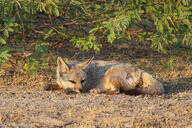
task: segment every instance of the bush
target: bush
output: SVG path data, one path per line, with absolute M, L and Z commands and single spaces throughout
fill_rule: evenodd
M 93 49 L 97 52 L 102 46 L 102 42 L 106 41 L 111 43 L 122 38 L 130 40 L 134 34 L 138 39 L 142 41 L 146 40 L 151 41 L 151 47 L 160 52 L 166 53 L 166 48 L 169 46 L 179 46 L 184 44 L 192 47 L 192 3 L 188 0 L 114 0 L 64 0 L 13 0 L 0 0 L 0 56 L 0 65 L 11 56 L 7 52 L 11 49 L 7 47 L 10 38 L 18 43 L 25 42 L 29 39 L 34 38 L 33 40 L 36 40 L 44 42 L 53 37 L 59 40 L 67 39 L 72 42 L 72 44 L 78 47 L 82 50 L 87 50 Z M 44 57 L 42 56 L 37 56 L 38 57 Z

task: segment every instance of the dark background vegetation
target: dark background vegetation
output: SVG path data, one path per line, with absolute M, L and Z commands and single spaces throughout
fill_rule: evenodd
M 192 2 L 189 0 L 93 0 L 95 1 L 89 0 L 0 0 L 0 66 L 13 55 L 13 58 L 16 52 L 19 57 L 13 64 L 17 67 L 17 63 L 21 60 L 25 62 L 19 69 L 24 72 L 37 73 L 38 69 L 42 68 L 48 65 L 47 58 L 49 58 L 52 47 L 56 42 L 70 42 L 75 47 L 79 48 L 79 51 L 93 51 L 97 54 L 101 49 L 105 49 L 104 45 L 112 43 L 121 45 L 123 43 L 128 43 L 133 40 L 137 42 L 148 42 L 147 47 L 151 47 L 152 49 L 165 54 L 172 50 L 182 47 L 186 48 L 189 52 L 191 51 L 192 41 Z

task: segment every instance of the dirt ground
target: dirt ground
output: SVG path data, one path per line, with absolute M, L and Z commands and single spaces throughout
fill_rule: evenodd
M 192 128 L 192 56 L 186 52 L 186 49 L 179 49 L 173 52 L 169 52 L 168 54 L 160 54 L 154 51 L 143 44 L 135 43 L 131 45 L 127 44 L 115 45 L 104 45 L 104 49 L 94 56 L 96 59 L 109 60 L 114 60 L 124 62 L 129 62 L 142 69 L 152 74 L 156 78 L 164 83 L 166 93 L 158 96 L 154 95 L 130 95 L 120 94 L 116 95 L 94 94 L 85 93 L 79 94 L 66 94 L 63 90 L 55 91 L 44 91 L 42 87 L 55 80 L 53 74 L 56 65 L 55 61 L 50 62 L 48 68 L 40 71 L 38 75 L 26 75 L 15 70 L 15 68 L 7 61 L 3 66 L 3 68 L 0 72 L 0 127 L 28 127 L 57 127 L 76 128 L 74 127 L 91 128 L 148 128 L 152 127 L 159 128 Z M 54 53 L 52 58 L 56 59 L 55 55 L 65 57 L 71 57 L 79 50 L 63 43 L 51 46 L 50 51 Z M 93 52 L 85 53 L 83 52 L 78 56 L 74 58 L 78 60 L 83 60 L 92 56 Z M 173 62 L 171 62 L 171 56 L 176 56 Z

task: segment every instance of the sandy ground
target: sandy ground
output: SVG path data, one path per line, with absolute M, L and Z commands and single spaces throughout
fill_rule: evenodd
M 60 127 L 73 128 L 77 127 L 88 128 L 130 128 L 134 127 L 147 128 L 151 127 L 160 128 L 192 128 L 192 58 L 190 55 L 182 54 L 182 51 L 178 52 L 179 57 L 173 62 L 173 69 L 167 68 L 167 61 L 170 59 L 168 55 L 162 55 L 144 47 L 130 46 L 120 46 L 118 48 L 114 47 L 107 48 L 95 56 L 96 59 L 111 60 L 130 62 L 140 68 L 145 70 L 164 83 L 166 91 L 166 93 L 158 96 L 144 95 L 130 95 L 120 94 L 116 95 L 94 94 L 85 93 L 79 94 L 66 94 L 63 90 L 55 91 L 44 91 L 42 87 L 55 80 L 51 72 L 55 71 L 55 62 L 51 63 L 48 69 L 40 71 L 38 75 L 27 75 L 15 71 L 11 65 L 7 62 L 0 73 L 0 127 L 28 127 L 26 128 L 35 127 Z M 77 48 L 69 52 L 69 48 L 62 47 L 56 49 L 56 55 L 63 55 L 63 57 L 67 57 L 76 52 Z M 91 57 L 93 53 L 85 54 L 84 53 L 75 59 L 79 60 Z M 171 53 L 170 55 L 175 54 L 177 53 Z M 62 53 L 59 51 L 66 51 Z

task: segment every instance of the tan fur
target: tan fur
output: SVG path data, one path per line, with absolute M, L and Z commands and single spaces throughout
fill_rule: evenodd
M 85 91 L 89 91 L 93 93 L 99 93 L 116 94 L 120 92 L 120 90 L 127 91 L 133 90 L 138 91 L 141 93 L 154 94 L 159 94 L 164 92 L 164 88 L 162 84 L 157 80 L 151 76 L 151 75 L 140 69 L 136 68 L 132 65 L 128 63 L 121 63 L 109 61 L 99 61 L 101 60 L 93 61 L 92 62 L 93 58 L 92 58 L 87 61 L 81 63 L 76 61 L 71 62 L 67 63 L 64 61 L 59 57 L 58 56 L 57 62 L 58 66 L 57 67 L 56 74 L 57 84 L 61 86 L 58 86 L 65 89 L 70 88 L 78 92 L 81 90 Z

